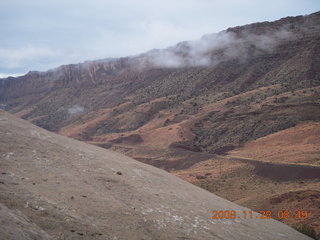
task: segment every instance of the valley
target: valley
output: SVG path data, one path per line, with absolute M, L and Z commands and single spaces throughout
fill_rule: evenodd
M 304 210 L 310 214 L 307 218 L 299 219 L 290 218 L 281 221 L 295 228 L 307 225 L 320 235 L 320 49 L 320 12 L 305 16 L 287 17 L 274 22 L 265 22 L 230 28 L 217 34 L 209 34 L 194 42 L 183 42 L 166 49 L 156 49 L 139 55 L 114 59 L 107 59 L 67 65 L 43 72 L 32 71 L 21 77 L 0 79 L 0 106 L 3 110 L 45 129 L 98 147 L 91 146 L 65 140 L 81 153 L 77 144 L 89 150 L 84 154 L 89 157 L 80 170 L 72 169 L 82 157 L 63 149 L 56 139 L 54 146 L 58 145 L 62 155 L 50 152 L 57 162 L 53 164 L 59 173 L 27 182 L 35 195 L 46 191 L 44 187 L 34 188 L 32 181 L 42 186 L 47 181 L 60 182 L 66 179 L 71 182 L 61 193 L 67 202 L 63 207 L 70 209 L 78 209 L 82 207 L 81 203 L 72 204 L 71 197 L 76 194 L 83 199 L 74 187 L 79 185 L 88 186 L 84 196 L 97 195 L 97 204 L 103 204 L 98 192 L 106 185 L 113 183 L 124 184 L 113 190 L 120 200 L 127 199 L 115 208 L 121 210 L 118 215 L 109 215 L 123 221 L 121 214 L 131 219 L 127 206 L 133 205 L 130 201 L 138 201 L 136 185 L 132 188 L 130 180 L 122 182 L 117 175 L 107 180 L 97 169 L 103 167 L 102 156 L 108 152 L 116 165 L 129 161 L 132 165 L 143 166 L 144 171 L 151 171 L 148 175 L 152 179 L 154 174 L 165 189 L 167 178 L 177 183 L 176 188 L 164 190 L 168 202 L 175 199 L 173 192 L 178 191 L 179 184 L 187 184 L 172 175 L 176 176 L 230 201 L 258 212 L 269 210 L 275 213 L 281 210 L 287 210 L 291 213 Z M 10 158 L 9 152 L 20 151 L 16 146 L 12 151 L 4 148 L 18 143 L 31 150 L 32 146 L 26 141 L 22 143 L 12 138 L 1 150 L 1 156 Z M 156 232 L 155 227 L 150 224 L 151 233 L 137 231 L 137 237 L 148 239 Z M 91 176 L 82 176 L 88 170 L 96 173 L 94 182 L 98 184 L 99 190 L 89 184 Z M 8 187 L 0 202 L 9 205 L 13 198 Z M 207 196 L 208 207 L 210 194 L 193 186 L 185 185 L 196 196 L 197 191 Z M 171 173 L 171 175 L 141 163 L 131 162 L 121 154 Z M 51 231 L 45 221 L 39 224 L 51 234 L 58 234 L 56 229 Z M 70 229 L 74 230 L 76 219 L 82 216 L 74 215 L 70 221 Z M 22 209 L 24 202 L 23 198 L 10 206 Z M 62 173 L 59 164 L 64 164 L 73 173 Z M 91 225 L 85 233 L 96 234 L 101 233 Z M 204 231 L 202 239 L 210 239 L 215 234 Z M 46 146 L 42 146 L 41 159 L 46 160 Z M 20 177 L 31 178 L 26 172 L 33 168 L 31 164 Z M 8 125 L 3 125 L 2 136 L 10 135 L 6 129 Z M 31 212 L 26 214 L 34 220 L 38 215 Z M 85 227 L 93 218 L 89 217 L 82 223 Z M 72 235 L 69 229 L 63 229 L 64 234 Z M 99 162 L 92 160 L 97 151 Z M 182 193 L 177 201 L 185 201 Z M 93 203 L 89 203 L 93 210 L 98 212 Z M 21 158 L 16 164 L 21 164 L 23 153 L 21 149 Z M 152 203 L 157 201 L 158 197 L 152 196 Z M 159 240 L 169 237 L 159 234 Z M 17 121 L 28 129 L 27 123 Z M 130 227 L 136 229 L 142 226 L 138 224 Z M 4 119 L 12 119 L 3 112 Z M 139 221 L 144 217 L 135 215 Z M 162 227 L 165 220 L 159 219 Z M 143 203 L 151 204 L 146 198 Z M 180 236 L 185 229 L 181 226 Z M 56 208 L 47 202 L 49 208 Z M 66 160 L 69 155 L 73 161 Z M 69 180 L 76 176 L 75 182 Z M 34 144 L 42 144 L 37 140 Z M 180 213 L 188 210 L 180 209 Z M 142 203 L 134 202 L 143 207 Z

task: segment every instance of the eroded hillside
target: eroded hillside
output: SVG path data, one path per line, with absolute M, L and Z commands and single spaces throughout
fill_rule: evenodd
M 211 220 L 211 213 L 214 209 L 242 211 L 250 211 L 246 209 L 181 180 L 162 170 L 138 162 L 123 155 L 51 133 L 34 126 L 27 122 L 16 118 L 0 110 L 0 133 L 1 169 L 0 200 L 1 238 L 6 239 L 165 239 L 256 239 L 309 239 L 306 236 L 277 221 L 265 219 L 257 219 L 258 215 L 254 213 L 252 220 L 242 218 L 218 220 Z
M 176 142 L 188 148 L 213 153 L 222 153 L 242 145 L 246 142 L 292 127 L 302 122 L 320 120 L 319 95 L 320 76 L 319 69 L 319 12 L 308 16 L 290 17 L 274 22 L 266 22 L 231 28 L 217 34 L 206 35 L 197 41 L 180 43 L 173 47 L 161 50 L 154 50 L 137 56 L 118 59 L 111 59 L 64 66 L 45 72 L 31 72 L 22 77 L 3 79 L 0 85 L 0 101 L 2 108 L 49 130 L 106 147 L 121 143 L 123 139 L 127 139 L 135 145 L 154 145 L 153 140 L 166 148 Z

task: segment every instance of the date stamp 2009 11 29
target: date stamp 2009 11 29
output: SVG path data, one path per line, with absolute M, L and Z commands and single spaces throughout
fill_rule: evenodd
M 300 210 L 293 212 L 291 212 L 287 210 L 280 210 L 274 213 L 272 211 L 268 210 L 262 210 L 257 214 L 252 211 L 241 211 L 243 212 L 232 210 L 213 210 L 212 213 L 211 219 L 272 219 L 270 218 L 282 220 L 293 218 L 298 219 L 304 219 L 308 218 L 308 212 L 304 210 Z

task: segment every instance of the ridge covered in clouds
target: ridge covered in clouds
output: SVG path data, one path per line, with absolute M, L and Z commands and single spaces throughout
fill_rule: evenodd
M 92 78 L 92 73 L 98 69 L 97 64 L 107 72 L 112 72 L 120 70 L 125 67 L 129 67 L 132 69 L 141 70 L 145 68 L 178 68 L 204 66 L 202 67 L 214 66 L 222 62 L 233 60 L 242 62 L 253 56 L 257 56 L 261 54 L 276 52 L 276 48 L 286 41 L 293 41 L 297 39 L 302 39 L 307 35 L 320 31 L 320 27 L 317 23 L 319 16 L 319 11 L 310 15 L 305 16 L 289 17 L 283 18 L 274 22 L 263 22 L 230 28 L 221 32 L 212 34 L 205 35 L 198 40 L 181 42 L 173 46 L 162 49 L 154 49 L 144 53 L 122 58 L 109 58 L 74 64 L 63 65 L 54 69 L 47 71 L 52 73 L 57 72 L 64 76 L 65 74 L 70 75 L 70 71 L 75 71 L 80 73 L 84 73 L 89 69 L 89 77 Z M 36 74 L 46 74 L 38 72 Z
M 140 67 L 162 67 L 173 68 L 199 66 L 214 66 L 222 62 L 235 59 L 241 61 L 245 61 L 248 57 L 266 53 L 271 53 L 280 45 L 285 41 L 292 41 L 298 38 L 302 38 L 313 32 L 320 31 L 320 27 L 310 22 L 316 21 L 318 13 L 309 15 L 313 17 L 306 18 L 305 16 L 291 17 L 284 18 L 274 22 L 265 22 L 231 28 L 217 33 L 205 35 L 200 39 L 195 41 L 188 41 L 179 43 L 175 46 L 164 49 L 156 49 L 140 55 L 136 59 Z M 299 22 L 298 28 L 294 23 Z
M 221 62 L 233 59 L 244 60 L 250 55 L 268 52 L 272 52 L 282 41 L 292 39 L 295 37 L 294 33 L 285 28 L 276 31 L 272 31 L 262 34 L 258 34 L 246 32 L 242 33 L 240 37 L 234 31 L 223 31 L 217 34 L 204 35 L 200 40 L 184 42 L 180 43 L 175 46 L 161 50 L 153 50 L 144 54 L 139 57 L 139 63 L 141 67 L 149 66 L 174 68 L 179 67 L 202 66 L 213 66 Z
M 220 1 L 198 0 L 157 0 L 153 1 L 139 0 L 104 1 L 98 0 L 85 1 L 65 0 L 48 1 L 32 0 L 24 1 L 16 0 L 0 1 L 1 27 L 0 50 L 0 76 L 4 77 L 8 76 L 21 75 L 30 71 L 45 71 L 64 64 L 77 63 L 85 61 L 110 57 L 116 58 L 140 54 L 154 48 L 162 49 L 184 40 L 193 40 L 206 33 L 218 32 L 231 26 L 240 25 L 267 20 L 273 21 L 284 16 L 295 16 L 301 14 L 309 14 L 318 10 L 319 4 L 315 1 L 295 0 L 294 4 L 289 0 L 284 0 L 271 4 L 267 4 L 262 0 L 236 0 Z M 173 58 L 167 65 L 176 64 L 180 62 Z M 204 58 L 200 58 L 201 65 L 208 61 Z

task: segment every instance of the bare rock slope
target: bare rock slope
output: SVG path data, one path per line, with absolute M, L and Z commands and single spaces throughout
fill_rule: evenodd
M 51 133 L 0 110 L 0 167 L 1 171 L 0 180 L 0 239 L 212 239 L 273 239 L 310 239 L 289 227 L 275 220 L 259 219 L 255 212 L 252 219 L 245 219 L 241 217 L 233 220 L 211 220 L 212 210 L 236 210 L 239 215 L 246 209 L 188 183 L 162 170 L 136 161 L 121 154 Z

